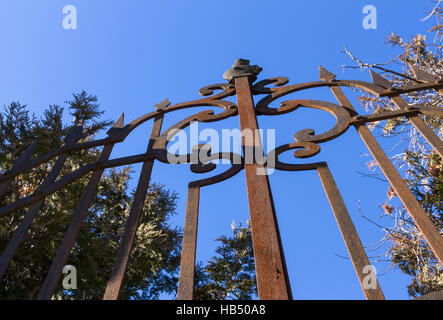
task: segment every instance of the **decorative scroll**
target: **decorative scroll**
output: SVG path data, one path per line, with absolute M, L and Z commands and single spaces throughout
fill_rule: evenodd
M 406 93 L 433 89 L 443 95 L 443 81 L 411 65 L 417 83 L 407 87 L 393 87 L 391 82 L 378 74 L 371 72 L 372 83 L 352 80 L 337 80 L 335 75 L 320 66 L 320 81 L 288 85 L 287 77 L 274 77 L 253 83 L 262 69 L 257 66 L 251 66 L 248 60 L 240 59 L 223 76 L 230 82 L 210 85 L 198 90 L 203 98 L 175 104 L 166 99 L 155 106 L 155 111 L 150 112 L 124 125 L 123 113 L 104 138 L 92 141 L 78 142 L 82 137 L 82 127 L 75 127 L 67 137 L 64 146 L 34 159 L 32 155 L 37 142 L 33 142 L 15 162 L 11 170 L 0 175 L 0 197 L 4 195 L 12 181 L 20 175 L 53 159 L 57 158 L 45 181 L 32 194 L 0 208 L 0 217 L 12 214 L 23 208 L 29 207 L 25 216 L 0 258 L 0 277 L 3 275 L 16 250 L 47 196 L 92 172 L 87 186 L 74 213 L 73 219 L 64 237 L 39 294 L 38 299 L 50 299 L 61 276 L 61 271 L 67 260 L 96 191 L 104 169 L 136 163 L 144 163 L 112 275 L 109 280 L 104 299 L 117 299 L 127 266 L 155 160 L 168 164 L 189 163 L 193 173 L 209 173 L 216 169 L 215 160 L 229 160 L 231 164 L 229 168 L 216 175 L 189 183 L 178 298 L 183 299 L 192 299 L 195 264 L 200 188 L 227 180 L 245 168 L 251 213 L 254 211 L 253 236 L 263 247 L 254 247 L 259 297 L 274 298 L 292 298 L 284 258 L 268 176 L 256 178 L 256 167 L 288 171 L 317 170 L 322 182 L 360 281 L 362 281 L 362 266 L 368 263 L 367 258 L 334 180 L 325 162 L 291 164 L 280 161 L 279 156 L 284 152 L 295 149 L 294 156 L 299 159 L 309 158 L 320 153 L 320 144 L 341 136 L 351 126 L 355 127 L 387 178 L 411 215 L 439 261 L 443 264 L 443 242 L 441 236 L 367 128 L 366 123 L 400 117 L 406 117 L 438 153 L 443 154 L 442 140 L 421 120 L 420 115 L 443 116 L 443 109 L 428 106 L 413 108 L 404 101 L 401 95 Z M 192 147 L 189 153 L 176 155 L 168 152 L 168 144 L 180 130 L 184 130 L 194 122 L 213 122 L 239 115 L 241 127 L 258 129 L 256 116 L 281 115 L 296 111 L 299 107 L 323 110 L 333 115 L 336 119 L 335 125 L 324 133 L 316 134 L 313 129 L 305 128 L 295 133 L 293 142 L 277 147 L 266 155 L 265 164 L 247 163 L 241 154 L 226 152 L 212 153 L 210 144 L 200 144 Z M 378 114 L 359 115 L 344 94 L 340 87 L 357 88 L 380 97 L 388 97 L 399 109 Z M 146 153 L 113 159 L 109 159 L 114 145 L 123 142 L 137 127 L 152 119 L 154 123 Z M 103 146 L 99 160 L 84 166 L 60 178 L 59 174 L 71 152 Z M 326 101 L 298 99 L 282 101 L 278 107 L 273 107 L 272 103 L 293 93 L 308 89 L 328 87 L 337 98 L 338 104 Z M 161 132 L 161 126 L 164 116 L 168 113 L 194 107 L 212 107 L 221 108 L 220 112 L 205 110 L 189 116 Z M 363 288 L 367 299 L 384 299 L 381 289 L 371 292 Z M 273 232 L 273 237 L 257 233 L 264 226 Z M 254 142 L 253 146 L 243 144 L 245 150 L 250 147 L 262 151 L 261 142 Z M 273 283 L 282 288 L 265 288 L 263 283 Z M 237 95 L 238 105 L 225 99 Z M 255 106 L 253 95 L 264 95 Z M 274 260 L 274 266 L 268 265 L 268 260 Z
M 235 90 L 232 84 L 215 84 L 201 89 L 199 93 L 207 97 L 198 100 L 172 105 L 166 100 L 156 106 L 156 111 L 147 114 L 134 120 L 126 125 L 123 124 L 123 114 L 108 132 L 108 136 L 103 139 L 79 143 L 75 143 L 81 136 L 76 135 L 76 139 L 72 139 L 72 134 L 67 137 L 67 143 L 62 148 L 55 150 L 36 159 L 31 160 L 35 141 L 16 162 L 12 169 L 0 176 L 0 195 L 4 193 L 12 180 L 17 176 L 33 168 L 54 158 L 59 157 L 53 169 L 47 179 L 48 183 L 43 183 L 39 189 L 29 196 L 20 199 L 0 209 L 0 217 L 14 212 L 22 208 L 33 205 L 29 211 L 7 249 L 3 253 L 0 266 L 2 275 L 6 269 L 7 265 L 34 217 L 38 212 L 41 204 L 46 197 L 67 185 L 77 180 L 92 171 L 93 174 L 83 195 L 79 205 L 76 209 L 73 220 L 66 233 L 38 297 L 38 299 L 50 299 L 61 276 L 61 269 L 67 261 L 72 247 L 76 240 L 82 222 L 88 211 L 89 205 L 92 200 L 104 169 L 118 166 L 147 161 L 151 164 L 155 158 L 152 148 L 158 136 L 151 138 L 150 146 L 146 153 L 117 159 L 108 160 L 114 144 L 123 141 L 138 126 L 151 119 L 161 117 L 167 113 L 186 108 L 205 106 L 213 106 L 223 108 L 222 112 L 216 114 L 211 110 L 199 113 L 193 119 L 197 121 L 208 122 L 221 120 L 236 114 L 236 104 L 222 99 L 234 94 Z M 82 167 L 62 178 L 56 180 L 59 170 L 63 165 L 70 152 L 90 148 L 104 146 L 100 159 L 96 162 Z M 225 172 L 215 177 L 202 180 L 201 185 L 215 183 L 220 180 L 226 179 L 241 170 L 242 163 L 235 165 Z M 226 159 L 231 158 L 231 154 L 224 154 L 211 155 L 209 159 L 221 158 Z M 133 207 L 137 205 L 146 194 L 142 194 L 134 200 Z M 129 235 L 127 243 L 131 244 L 133 240 Z M 214 90 L 223 90 L 215 95 Z M 113 299 L 118 296 L 118 290 L 116 295 L 112 296 Z M 125 259 L 130 253 L 126 252 Z M 201 170 L 197 164 L 197 170 Z M 131 222 L 128 226 L 134 226 Z M 75 134 L 80 131 L 74 130 Z M 117 262 L 122 262 L 119 258 Z
M 295 149 L 306 149 L 304 150 L 296 150 L 293 155 L 297 158 L 306 158 L 314 156 L 320 152 L 320 145 L 310 142 L 297 142 L 283 145 L 269 152 L 266 158 L 266 168 L 274 168 L 279 170 L 290 171 L 297 171 L 310 170 L 315 169 L 317 164 L 292 164 L 284 163 L 279 160 L 279 155 L 284 152 Z

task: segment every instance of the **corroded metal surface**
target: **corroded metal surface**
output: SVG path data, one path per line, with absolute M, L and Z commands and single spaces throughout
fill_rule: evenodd
M 199 213 L 200 191 L 202 187 L 221 182 L 230 178 L 242 170 L 244 165 L 243 157 L 232 153 L 222 153 L 217 155 L 209 155 L 205 160 L 208 162 L 217 159 L 225 159 L 231 161 L 231 167 L 227 170 L 219 174 L 212 177 L 190 182 L 188 186 L 188 194 L 184 229 L 180 268 L 180 272 L 177 297 L 178 300 L 193 300 L 194 284 L 195 264 L 197 245 L 198 217 Z M 214 170 L 216 166 L 210 166 L 199 162 L 191 166 L 191 170 L 196 173 L 208 172 Z M 199 145 L 192 150 L 200 156 L 204 153 L 210 153 L 210 148 L 205 145 Z M 240 160 L 238 164 L 234 159 Z
M 257 75 L 262 71 L 262 68 L 261 68 L 256 65 L 251 66 L 249 60 L 241 59 L 237 59 L 231 69 L 228 70 L 224 73 L 223 78 L 229 82 L 233 82 L 235 78 L 245 76 L 247 76 L 251 82 L 253 82 L 257 79 Z
M 252 236 L 257 282 L 257 289 L 260 299 L 272 299 L 285 300 L 292 299 L 292 295 L 278 227 L 272 195 L 267 175 L 264 174 L 266 170 L 264 165 L 254 161 L 251 163 L 245 163 L 245 172 L 248 198 L 251 222 Z M 251 130 L 253 137 L 250 141 L 243 139 L 243 147 L 259 154 L 263 154 L 262 145 L 258 131 L 258 127 L 248 75 L 235 78 L 235 84 L 237 92 L 240 126 L 242 130 Z
M 435 90 L 443 96 L 443 81 L 411 65 L 416 82 L 408 87 L 394 88 L 388 80 L 371 71 L 372 82 L 349 80 L 337 80 L 335 75 L 320 66 L 320 81 L 288 85 L 287 77 L 274 77 L 253 83 L 262 69 L 257 66 L 251 66 L 248 60 L 240 59 L 223 76 L 229 82 L 206 86 L 198 91 L 204 98 L 172 105 L 167 99 L 154 106 L 154 110 L 124 125 L 123 114 L 107 133 L 107 137 L 92 141 L 78 142 L 82 136 L 81 127 L 76 127 L 68 136 L 63 147 L 36 158 L 32 157 L 36 143 L 32 143 L 15 162 L 11 170 L 0 175 L 0 196 L 4 195 L 13 180 L 32 169 L 53 159 L 57 158 L 47 177 L 32 194 L 19 199 L 0 208 L 0 217 L 15 214 L 19 209 L 27 208 L 26 214 L 0 258 L 0 277 L 4 274 L 19 245 L 45 200 L 51 194 L 90 173 L 88 184 L 74 213 L 73 219 L 62 241 L 39 294 L 38 299 L 50 299 L 55 290 L 89 207 L 105 169 L 135 163 L 143 163 L 139 181 L 114 266 L 103 299 L 117 299 L 121 288 L 134 241 L 155 160 L 165 163 L 189 163 L 191 172 L 205 174 L 223 166 L 214 164 L 213 160 L 222 159 L 230 161 L 230 166 L 221 173 L 189 183 L 178 291 L 178 299 L 193 299 L 193 293 L 200 193 L 202 187 L 222 182 L 245 169 L 256 269 L 258 293 L 259 299 L 291 299 L 292 295 L 268 176 L 263 174 L 270 169 L 289 171 L 316 170 L 320 177 L 358 278 L 362 285 L 363 268 L 369 261 L 330 170 L 325 162 L 307 163 L 285 163 L 279 160 L 279 155 L 290 150 L 294 150 L 294 158 L 303 159 L 319 154 L 320 144 L 338 138 L 347 131 L 350 126 L 354 126 L 415 222 L 437 258 L 443 263 L 443 242 L 442 237 L 366 126 L 367 123 L 399 117 L 406 117 L 441 156 L 443 148 L 441 139 L 421 120 L 421 115 L 443 116 L 442 108 L 421 107 L 413 108 L 402 99 L 402 94 L 425 90 Z M 243 139 L 243 155 L 229 152 L 212 152 L 209 144 L 197 145 L 187 154 L 174 155 L 168 152 L 168 144 L 180 130 L 186 129 L 194 122 L 212 122 L 239 115 L 241 129 L 252 130 L 253 136 L 251 140 Z M 277 147 L 264 156 L 261 140 L 254 130 L 258 129 L 257 116 L 272 116 L 295 112 L 299 108 L 310 108 L 322 110 L 332 114 L 336 119 L 335 125 L 328 131 L 319 134 L 308 128 L 294 133 L 294 141 Z M 362 115 L 358 114 L 342 91 L 341 86 L 360 89 L 379 97 L 388 97 L 399 109 L 377 114 Z M 146 153 L 113 159 L 109 158 L 114 145 L 123 142 L 132 131 L 149 120 L 154 122 Z M 99 160 L 84 166 L 63 177 L 58 176 L 71 152 L 103 146 Z M 279 106 L 273 106 L 276 100 L 291 94 L 313 88 L 329 88 L 339 102 L 299 99 L 282 101 Z M 194 107 L 217 107 L 222 111 L 205 110 L 195 113 L 161 132 L 162 120 L 168 113 Z M 367 299 L 385 299 L 378 283 L 375 290 L 362 288 Z M 225 99 L 236 95 L 238 104 Z M 259 102 L 254 104 L 254 94 Z M 252 150 L 254 157 L 247 156 Z
M 352 221 L 333 177 L 326 163 L 318 165 L 317 170 L 333 212 L 339 228 L 343 237 L 346 246 L 363 291 L 368 300 L 384 300 L 384 296 L 377 279 L 375 279 L 374 288 L 366 288 L 364 284 L 365 273 L 364 275 L 365 267 L 370 265 L 369 261 L 354 225 Z
M 415 299 L 416 300 L 443 300 L 443 289 L 441 290 L 432 292 L 424 295 L 420 297 Z
M 60 246 L 49 270 L 46 278 L 38 295 L 38 299 L 50 299 L 55 291 L 58 282 L 61 277 L 63 268 L 64 268 L 80 231 L 81 225 L 88 212 L 88 210 L 94 196 L 104 169 L 97 169 L 92 172 L 92 175 L 75 211 L 73 218 L 65 234 Z M 100 159 L 102 161 L 106 161 L 109 157 L 113 148 L 113 144 L 105 146 L 101 154 Z
M 357 131 L 366 145 L 382 171 L 408 211 L 439 261 L 443 266 L 443 239 L 439 232 L 433 224 L 420 204 L 408 187 L 403 179 L 397 171 L 392 163 L 380 146 L 368 128 L 363 124 L 354 124 Z M 349 101 L 339 87 L 331 87 L 332 92 L 337 99 L 341 104 L 349 109 L 354 109 Z M 422 134 L 429 133 L 425 138 L 429 141 L 438 139 L 441 145 L 441 141 L 431 129 L 431 132 L 421 131 Z M 436 151 L 438 151 L 437 147 L 433 145 Z M 397 104 L 401 100 L 396 100 Z
M 119 294 L 135 238 L 138 225 L 141 217 L 143 205 L 145 201 L 152 171 L 154 159 L 150 159 L 150 160 L 143 162 L 143 164 L 131 209 L 127 221 L 124 234 L 121 241 L 120 246 L 111 275 L 108 281 L 107 287 L 103 299 L 106 300 L 116 300 Z M 151 154 L 154 142 L 160 134 L 163 117 L 162 113 L 155 118 L 150 138 L 146 152 Z M 162 106 L 166 107 L 169 102 L 166 100 L 160 106 L 155 108 L 160 111 Z

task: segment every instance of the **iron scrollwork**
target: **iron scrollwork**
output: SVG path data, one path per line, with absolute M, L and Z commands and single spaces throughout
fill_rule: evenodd
M 83 135 L 81 126 L 75 127 L 65 140 L 64 146 L 32 160 L 32 156 L 36 142 L 32 143 L 15 162 L 11 170 L 0 175 L 0 197 L 4 194 L 14 178 L 40 165 L 58 157 L 45 182 L 41 183 L 35 192 L 0 209 L 0 218 L 42 201 L 51 194 L 91 172 L 93 175 L 83 196 L 90 202 L 104 169 L 136 163 L 151 164 L 156 160 L 169 164 L 189 162 L 192 173 L 209 173 L 216 169 L 215 160 L 227 160 L 231 163 L 228 169 L 214 176 L 190 182 L 188 203 L 191 226 L 187 240 L 191 244 L 187 248 L 189 253 L 183 266 L 189 276 L 194 270 L 192 256 L 195 252 L 196 226 L 198 207 L 192 201 L 198 201 L 200 187 L 220 182 L 230 178 L 247 166 L 244 155 L 231 152 L 212 152 L 210 144 L 193 145 L 189 153 L 176 155 L 168 152 L 168 144 L 180 130 L 184 130 L 194 122 L 215 122 L 238 115 L 239 105 L 225 99 L 237 94 L 236 81 L 240 78 L 244 96 L 264 95 L 256 105 L 248 104 L 258 116 L 282 115 L 295 111 L 299 108 L 319 109 L 331 114 L 337 119 L 334 127 L 324 133 L 316 134 L 313 129 L 303 129 L 294 134 L 295 142 L 282 145 L 267 153 L 265 163 L 266 168 L 288 171 L 317 170 L 323 182 L 332 206 L 340 226 L 349 225 L 343 203 L 335 200 L 340 199 L 336 185 L 325 163 L 289 164 L 279 160 L 280 154 L 294 149 L 294 156 L 299 159 L 310 158 L 320 153 L 320 144 L 336 138 L 345 133 L 350 126 L 355 126 L 379 162 L 384 162 L 388 177 L 411 212 L 420 219 L 424 215 L 401 184 L 401 180 L 387 162 L 364 125 L 369 122 L 384 120 L 396 117 L 407 117 L 419 130 L 438 152 L 442 152 L 442 141 L 432 132 L 426 130 L 418 114 L 443 116 L 442 108 L 424 107 L 412 108 L 403 101 L 401 95 L 410 92 L 433 89 L 443 93 L 443 81 L 416 68 L 412 68 L 418 81 L 411 86 L 394 88 L 388 80 L 371 71 L 372 82 L 349 80 L 337 80 L 335 75 L 320 66 L 320 81 L 288 85 L 287 77 L 273 77 L 253 84 L 262 69 L 257 66 L 251 66 L 248 60 L 238 59 L 223 77 L 229 82 L 210 85 L 198 90 L 203 98 L 171 105 L 167 99 L 154 106 L 155 110 L 137 118 L 125 125 L 123 113 L 103 139 L 81 142 Z M 51 268 L 38 298 L 50 298 L 60 277 L 60 267 L 66 260 L 78 234 L 79 226 L 87 213 L 88 205 L 82 202 L 76 210 L 75 219 L 70 226 Z M 379 114 L 359 115 L 341 91 L 341 86 L 360 89 L 380 97 L 391 98 L 400 109 Z M 113 145 L 124 141 L 132 131 L 152 118 L 154 123 L 149 145 L 145 153 L 109 160 Z M 63 177 L 57 179 L 61 167 L 71 152 L 102 146 L 103 150 L 99 160 L 78 169 Z M 272 102 L 293 93 L 308 89 L 326 87 L 332 90 L 339 104 L 320 100 L 294 99 L 281 102 L 279 107 L 271 107 Z M 0 258 L 0 275 L 1 277 L 38 210 L 37 204 L 29 213 L 12 240 L 13 244 Z M 212 110 L 204 110 L 191 115 L 173 125 L 161 133 L 161 124 L 164 116 L 171 112 L 195 107 L 221 107 L 221 112 L 216 113 Z M 117 260 L 113 274 L 116 278 L 109 282 L 105 297 L 111 299 L 117 299 L 126 266 Z M 437 237 L 424 221 L 419 227 L 434 250 L 442 256 Z M 133 239 L 129 233 L 126 239 L 126 249 L 118 253 L 127 262 Z M 350 237 L 345 229 L 346 243 L 355 249 L 355 229 Z M 181 290 L 192 297 L 188 276 Z M 149 177 L 139 177 L 144 186 L 149 182 Z M 364 255 L 364 250 L 360 246 L 354 255 Z M 136 219 L 130 223 L 136 227 Z M 143 201 L 144 197 L 140 196 L 137 201 Z M 251 85 L 249 89 L 247 80 Z

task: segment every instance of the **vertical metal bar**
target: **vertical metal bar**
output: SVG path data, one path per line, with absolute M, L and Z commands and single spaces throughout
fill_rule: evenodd
M 96 193 L 97 188 L 104 169 L 98 169 L 93 171 L 91 177 L 75 211 L 73 218 L 54 259 L 47 276 L 40 291 L 37 299 L 42 300 L 50 300 L 60 279 L 63 269 L 68 259 L 74 244 L 80 231 L 81 224 L 88 212 L 89 207 Z M 113 148 L 114 144 L 109 144 L 104 146 L 104 147 L 99 160 L 103 162 L 108 160 Z
M 378 143 L 366 125 L 357 125 L 355 127 L 364 142 L 386 177 L 412 218 L 433 252 L 441 264 L 443 265 L 443 238 L 417 200 Z M 331 87 L 332 92 L 340 103 L 347 108 L 354 110 L 352 105 L 339 87 Z
M 181 258 L 177 300 L 193 300 L 195 266 L 198 223 L 199 202 L 200 192 L 200 186 L 196 183 L 190 183 L 188 187 L 188 193 L 186 213 Z
M 0 257 L 0 279 L 2 278 L 9 265 L 10 262 L 21 242 L 23 238 L 27 232 L 32 222 L 39 210 L 43 201 L 39 201 L 33 205 L 27 212 L 25 216 L 9 241 L 8 244 Z
M 336 220 L 345 243 L 361 286 L 366 298 L 369 300 L 384 300 L 384 296 L 377 279 L 376 281 L 374 289 L 364 287 L 364 281 L 365 275 L 363 272 L 364 268 L 370 264 L 369 260 L 366 254 L 354 225 L 341 196 L 334 179 L 326 163 L 317 166 L 317 170 L 334 214 Z
M 245 163 L 245 171 L 249 206 L 250 212 L 254 254 L 256 270 L 258 295 L 259 299 L 271 300 L 283 300 L 292 299 L 292 295 L 281 241 L 270 187 L 267 175 L 263 175 L 265 168 L 263 164 L 258 164 L 255 158 L 252 163 Z M 263 155 L 263 151 L 258 131 L 258 125 L 251 90 L 251 85 L 248 76 L 234 78 L 238 103 L 238 110 L 240 121 L 241 131 L 250 130 L 254 136 L 250 145 L 243 138 L 243 146 L 246 151 L 257 150 Z M 256 174 L 259 168 L 262 175 Z
M 408 119 L 421 134 L 430 145 L 438 152 L 441 157 L 443 157 L 443 142 L 429 126 L 417 115 L 413 116 L 410 116 Z M 407 103 L 403 100 L 401 96 L 395 96 L 390 98 L 398 108 L 402 110 L 407 110 L 409 107 Z
M 31 224 L 39 210 L 44 201 L 38 201 L 38 202 L 31 206 L 27 212 L 25 216 L 15 231 L 7 246 L 0 257 L 0 278 L 2 277 L 8 266 L 11 260 L 28 230 Z M 67 153 L 59 157 L 45 180 L 42 184 L 40 188 L 41 189 L 45 188 L 48 184 L 53 182 L 58 175 L 64 164 L 67 158 Z
M 112 272 L 107 285 L 103 299 L 106 300 L 114 300 L 118 299 L 119 294 L 133 245 L 140 220 L 143 206 L 145 201 L 152 171 L 154 160 L 150 160 L 143 163 L 136 191 L 129 216 L 126 223 L 125 232 L 121 240 L 120 246 L 113 268 Z M 156 139 L 160 134 L 163 118 L 162 114 L 155 118 L 151 133 L 150 139 L 146 153 L 152 153 L 152 148 Z

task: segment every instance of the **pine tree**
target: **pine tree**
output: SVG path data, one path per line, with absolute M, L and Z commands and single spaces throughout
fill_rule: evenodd
M 250 300 L 256 297 L 257 291 L 256 285 L 255 266 L 253 254 L 251 228 L 249 222 L 245 228 L 241 224 L 237 227 L 233 222 L 232 227 L 232 236 L 222 235 L 215 240 L 220 243 L 216 250 L 218 256 L 214 256 L 205 266 L 200 262 L 197 266 L 196 270 L 195 293 L 195 299 L 206 300 Z
M 106 169 L 68 262 L 77 268 L 78 290 L 65 291 L 59 284 L 54 297 L 58 299 L 101 299 L 113 266 L 126 220 L 128 216 L 134 191 L 129 192 L 128 185 L 132 168 Z M 135 242 L 120 298 L 125 299 L 157 299 L 162 293 L 175 294 L 182 234 L 179 228 L 171 226 L 169 219 L 175 214 L 177 195 L 159 184 L 152 184 L 149 188 Z M 87 175 L 47 197 L 0 283 L 0 297 L 12 299 L 31 299 L 36 297 L 74 212 L 90 175 Z M 66 136 L 76 124 L 83 124 L 85 136 L 81 141 L 90 141 L 113 123 L 99 119 L 103 114 L 95 96 L 88 95 L 85 91 L 73 95 L 73 99 L 67 102 L 70 113 L 75 118 L 74 123 L 66 125 L 62 121 L 64 109 L 57 105 L 48 106 L 40 119 L 29 112 L 26 105 L 14 102 L 4 108 L 0 116 L 0 168 L 3 172 L 11 169 L 14 162 L 31 143 L 35 140 L 34 158 L 61 147 Z M 0 201 L 0 207 L 32 193 L 46 177 L 55 160 L 38 167 L 16 178 Z M 71 153 L 59 176 L 64 176 L 81 167 L 97 160 L 100 154 L 100 147 Z M 0 219 L 0 253 L 3 250 L 27 211 L 23 209 Z

